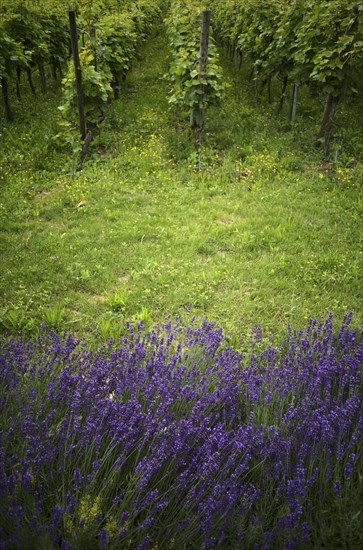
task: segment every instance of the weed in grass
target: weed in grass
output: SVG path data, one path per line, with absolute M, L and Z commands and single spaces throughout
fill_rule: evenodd
M 15 334 L 32 328 L 34 324 L 34 320 L 30 318 L 28 313 L 25 309 L 21 308 L 9 308 L 1 313 L 0 320 L 1 325 L 5 331 Z
M 126 331 L 126 327 L 125 323 L 122 318 L 111 316 L 113 317 L 106 316 L 98 321 L 98 334 L 102 341 L 108 341 L 111 339 L 117 342 Z
M 152 323 L 152 315 L 151 311 L 147 308 L 146 307 L 142 307 L 142 308 L 139 312 L 134 315 L 133 315 L 131 319 L 134 324 L 142 324 L 144 328 L 148 329 L 151 327 Z
M 45 309 L 42 315 L 44 324 L 48 327 L 52 328 L 56 330 L 61 330 L 65 319 L 66 311 L 62 304 L 55 304 Z
M 110 309 L 113 313 L 121 314 L 125 313 L 126 307 L 126 303 L 127 299 L 125 294 L 122 294 L 117 292 L 115 293 L 110 295 L 106 297 L 106 304 Z

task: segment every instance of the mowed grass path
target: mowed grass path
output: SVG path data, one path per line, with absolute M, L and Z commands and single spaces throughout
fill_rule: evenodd
M 258 323 L 278 341 L 284 334 L 288 323 L 300 328 L 310 316 L 321 318 L 333 310 L 340 319 L 346 310 L 362 314 L 362 165 L 348 161 L 349 151 L 343 153 L 342 164 L 326 168 L 311 145 L 315 128 L 307 115 L 288 133 L 273 113 L 273 107 L 253 101 L 233 68 L 226 63 L 226 75 L 231 83 L 222 106 L 209 110 L 204 153 L 204 169 L 199 173 L 194 170 L 195 155 L 186 124 L 168 111 L 167 85 L 163 77 L 168 65 L 164 35 L 160 29 L 147 43 L 129 76 L 120 100 L 110 106 L 102 132 L 93 148 L 93 156 L 73 179 L 71 154 L 55 142 L 58 93 L 34 101 L 29 97 L 16 123 L 2 131 L 1 220 L 1 331 L 24 329 L 32 333 L 42 320 L 58 329 L 68 329 L 97 340 L 121 335 L 126 320 L 144 320 L 147 324 L 163 322 L 167 314 L 183 314 L 190 304 L 195 315 L 217 321 L 238 345 L 240 336 Z

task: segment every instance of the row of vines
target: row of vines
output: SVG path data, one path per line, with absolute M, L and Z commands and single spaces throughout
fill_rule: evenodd
M 84 161 L 88 146 L 94 136 L 99 130 L 99 124 L 104 119 L 106 106 L 111 101 L 112 97 L 118 98 L 120 86 L 125 77 L 140 46 L 149 32 L 155 20 L 161 17 L 161 1 L 137 0 L 136 2 L 125 0 L 121 10 L 119 3 L 115 9 L 110 4 L 106 10 L 92 10 L 86 15 L 82 13 L 77 19 L 77 26 L 79 30 L 79 57 L 82 80 L 82 90 L 85 125 L 85 131 L 80 132 L 85 139 L 81 150 L 80 162 Z M 77 117 L 77 97 L 76 78 L 73 64 L 69 61 L 67 71 L 62 81 L 64 101 L 60 108 L 62 114 L 63 136 L 69 136 L 69 141 L 74 142 L 74 134 L 78 126 Z
M 69 57 L 68 32 L 65 16 L 58 11 L 60 6 L 55 3 L 45 1 L 42 9 L 30 2 L 12 2 L 4 0 L 0 9 L 0 76 L 6 116 L 10 122 L 14 117 L 10 95 L 14 81 L 16 86 L 16 94 L 19 101 L 22 97 L 21 88 L 22 74 L 26 75 L 32 93 L 36 95 L 36 89 L 33 80 L 35 70 L 39 72 L 41 90 L 45 93 L 47 88 L 46 75 L 46 68 L 50 66 L 54 80 L 58 71 L 61 75 Z
M 175 0 L 171 5 L 168 16 L 165 21 L 169 47 L 171 54 L 171 61 L 167 76 L 170 90 L 169 99 L 170 105 L 176 108 L 181 114 L 189 119 L 194 133 L 197 148 L 200 149 L 206 109 L 209 105 L 218 101 L 223 97 L 224 87 L 223 76 L 215 43 L 212 34 L 209 29 L 209 20 L 210 12 L 202 8 L 199 2 L 191 0 Z
M 282 110 L 289 83 L 291 85 L 292 95 L 290 119 L 294 119 L 296 115 L 299 88 L 304 85 L 314 94 L 324 94 L 326 99 L 319 130 L 317 134 L 317 144 L 324 146 L 325 154 L 329 154 L 329 145 L 335 115 L 339 100 L 346 97 L 351 101 L 361 100 L 363 69 L 363 4 L 358 0 L 226 0 L 209 0 L 215 27 L 218 31 L 218 37 L 236 62 L 241 66 L 245 64 L 250 68 L 250 78 L 267 90 L 268 96 L 271 102 L 271 81 L 279 80 L 281 84 L 281 94 L 279 100 L 279 110 Z
M 36 5 L 32 1 L 18 2 L 5 1 L 1 9 L 2 21 L 0 31 L 0 76 L 6 116 L 9 121 L 14 118 L 9 89 L 16 90 L 17 99 L 21 100 L 22 74 L 26 75 L 31 90 L 36 95 L 36 88 L 33 81 L 34 72 L 40 73 L 37 80 L 43 93 L 47 90 L 47 74 L 51 74 L 55 82 L 62 81 L 63 97 L 62 104 L 59 108 L 62 114 L 62 133 L 67 139 L 77 128 L 77 97 L 75 72 L 71 57 L 70 36 L 67 9 L 70 4 L 64 0 L 43 0 Z M 75 3 L 78 44 L 85 118 L 87 136 L 92 136 L 99 123 L 104 117 L 105 106 L 112 96 L 118 97 L 120 85 L 130 67 L 138 48 L 145 38 L 156 18 L 160 18 L 162 1 L 136 0 L 84 0 Z

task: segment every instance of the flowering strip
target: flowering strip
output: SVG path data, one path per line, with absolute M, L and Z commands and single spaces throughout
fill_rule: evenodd
M 185 545 L 206 549 L 215 547 L 252 548 L 293 547 L 309 541 L 310 510 L 318 499 L 338 499 L 354 481 L 362 452 L 362 386 L 363 338 L 350 326 L 351 316 L 347 316 L 337 332 L 330 317 L 321 325 L 313 319 L 304 331 L 290 334 L 281 348 L 243 356 L 225 345 L 222 331 L 206 320 L 200 325 L 194 320 L 185 326 L 180 319 L 147 333 L 129 326 L 129 337 L 92 353 L 84 341 L 76 341 L 72 336 L 43 332 L 36 342 L 8 339 L 0 341 L 0 408 L 1 412 L 0 453 L 0 548 L 48 547 L 69 548 L 181 548 Z M 251 340 L 259 340 L 262 334 L 257 330 Z

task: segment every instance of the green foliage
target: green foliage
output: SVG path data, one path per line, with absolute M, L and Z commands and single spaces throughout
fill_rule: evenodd
M 313 0 L 296 0 L 292 1 L 268 0 L 228 0 L 222 4 L 212 0 L 212 8 L 221 39 L 236 48 L 244 58 L 249 60 L 256 75 L 267 77 L 275 74 L 281 77 L 288 76 L 293 80 L 305 82 L 312 86 L 316 83 L 326 92 L 337 96 L 352 82 L 363 68 L 362 60 L 363 44 L 362 5 L 355 0 L 324 0 L 317 2 Z
M 0 78 L 8 78 L 13 76 L 14 70 L 17 66 L 26 66 L 28 59 L 19 43 L 4 31 L 4 33 L 0 27 Z
M 170 86 L 170 94 L 169 103 L 178 108 L 190 118 L 192 125 L 204 126 L 204 113 L 208 105 L 215 103 L 223 97 L 225 85 L 217 51 L 212 37 L 210 38 L 206 73 L 201 74 L 199 68 L 201 15 L 203 10 L 197 2 L 183 1 L 173 1 L 169 16 L 165 21 L 172 58 L 167 76 Z
M 43 0 L 35 5 L 31 0 L 17 1 L 4 0 L 0 8 L 2 19 L 0 27 L 0 78 L 12 78 L 16 69 L 32 69 L 37 65 L 44 71 L 44 64 L 52 64 L 54 76 L 57 70 L 67 66 L 69 59 L 69 34 L 67 9 L 76 9 L 79 14 L 77 20 L 80 37 L 81 58 L 88 122 L 96 125 L 99 112 L 104 110 L 104 106 L 110 97 L 111 91 L 110 85 L 119 88 L 119 82 L 130 67 L 138 46 L 142 43 L 156 18 L 160 15 L 160 6 L 163 0 L 152 2 L 140 0 L 136 3 L 130 0 L 75 0 L 71 5 L 65 0 Z M 61 108 L 65 118 L 62 123 L 66 131 L 66 141 L 70 141 L 69 129 L 74 127 L 72 109 L 74 101 L 74 79 L 70 64 L 64 80 L 64 102 Z M 45 92 L 45 84 L 41 86 Z
M 108 318 L 101 319 L 98 325 L 98 332 L 102 340 L 105 341 L 112 339 L 116 341 L 126 332 L 125 329 L 126 328 L 119 319 L 112 317 L 111 318 L 107 317 Z
M 37 18 L 35 13 L 22 6 L 18 6 L 20 7 L 5 19 L 4 27 L 11 37 L 20 44 L 27 59 L 29 64 L 33 65 L 37 63 L 45 63 L 49 58 L 49 49 L 46 31 L 42 24 L 42 19 Z
M 69 58 L 69 31 L 66 18 L 64 16 L 60 17 L 55 14 L 49 13 L 51 14 L 43 14 L 41 20 L 42 27 L 45 29 L 48 51 L 48 59 L 51 64 L 58 67 L 65 67 Z
M 124 295 L 117 292 L 116 293 L 109 295 L 106 300 L 106 303 L 113 313 L 124 313 L 126 308 L 126 299 Z
M 45 309 L 42 315 L 44 324 L 48 327 L 58 330 L 60 330 L 64 321 L 66 311 L 63 304 L 57 304 L 51 305 Z
M 220 37 L 234 58 L 239 59 L 239 64 L 245 63 L 249 65 L 250 78 L 254 78 L 255 92 L 261 82 L 261 92 L 267 82 L 268 101 L 272 103 L 271 85 L 272 77 L 276 77 L 283 82 L 279 103 L 279 112 L 282 110 L 288 82 L 295 84 L 294 97 L 290 107 L 290 120 L 295 120 L 297 101 L 297 90 L 303 84 L 307 86 L 312 94 L 324 93 L 326 97 L 326 103 L 319 130 L 314 143 L 319 146 L 324 142 L 325 157 L 329 156 L 330 142 L 338 100 L 344 96 L 356 101 L 362 88 L 363 58 L 363 6 L 355 0 L 322 0 L 318 2 L 311 0 L 228 0 L 222 4 L 217 0 L 211 0 L 212 11 Z
M 309 73 L 309 78 L 321 84 L 324 91 L 336 96 L 340 95 L 344 87 L 348 85 L 353 75 L 363 68 L 362 58 L 363 50 L 363 29 L 362 24 L 363 6 L 358 7 L 356 2 L 341 0 L 335 0 L 331 2 L 323 2 L 317 5 L 312 2 L 308 2 L 308 11 L 301 23 L 296 39 L 296 45 L 295 62 L 304 65 Z
M 32 327 L 33 324 L 26 310 L 20 307 L 11 307 L 6 311 L 2 312 L 0 316 L 0 326 L 7 331 L 11 333 L 18 333 L 22 331 Z
M 99 23 L 98 37 L 99 47 L 102 57 L 107 64 L 113 76 L 119 79 L 126 74 L 129 69 L 136 50 L 138 36 L 136 31 L 134 18 L 130 12 L 126 12 L 119 14 L 109 14 L 102 17 Z
M 132 321 L 134 324 L 138 324 L 142 323 L 144 327 L 145 328 L 149 329 L 151 327 L 152 323 L 152 314 L 151 312 L 148 308 L 144 307 L 141 310 L 132 317 Z
M 238 22 L 241 26 L 238 34 L 237 47 L 249 56 L 254 67 L 255 75 L 270 73 L 271 69 L 269 62 L 269 51 L 273 49 L 272 44 L 274 39 L 275 29 L 275 22 L 283 7 L 283 3 L 274 1 L 263 0 L 261 3 L 256 0 L 250 0 L 245 6 L 244 12 L 238 14 Z
M 102 67 L 102 70 L 96 70 L 94 66 L 94 54 L 92 50 L 85 48 L 79 55 L 82 74 L 82 83 L 85 114 L 87 125 L 97 122 L 98 117 L 103 113 L 106 104 L 111 95 L 112 91 L 110 84 L 111 74 L 107 66 Z M 64 117 L 73 121 L 76 111 L 77 99 L 74 66 L 72 61 L 70 61 L 67 73 L 62 82 L 64 93 L 64 104 L 58 108 Z
M 2 86 L 6 86 L 7 104 L 7 117 L 10 121 L 13 117 L 9 105 L 9 82 L 14 78 L 16 70 L 17 86 L 17 94 L 19 99 L 21 98 L 20 89 L 20 78 L 22 69 L 28 72 L 28 79 L 34 93 L 35 93 L 31 78 L 31 70 L 37 66 L 41 75 L 41 91 L 46 92 L 45 64 L 52 64 L 53 76 L 57 76 L 55 71 L 65 65 L 68 58 L 68 31 L 65 20 L 65 11 L 61 17 L 53 7 L 54 3 L 45 1 L 41 6 L 35 6 L 30 2 L 12 2 L 4 1 L 0 8 L 1 21 L 0 26 L 0 77 L 3 81 Z
M 82 86 L 85 116 L 87 129 L 97 128 L 99 121 L 104 118 L 106 104 L 110 101 L 113 86 L 116 98 L 120 87 L 120 82 L 130 68 L 132 60 L 135 56 L 137 48 L 141 43 L 154 19 L 159 12 L 158 3 L 144 3 L 140 1 L 136 4 L 126 2 L 121 6 L 119 2 L 116 7 L 114 3 L 95 2 L 84 6 L 84 10 L 78 19 L 80 58 L 82 77 Z M 62 119 L 60 123 L 64 140 L 71 144 L 73 153 L 76 151 L 74 134 L 77 130 L 77 97 L 74 67 L 71 60 L 68 65 L 68 71 L 62 82 L 63 86 L 63 103 L 59 108 L 62 114 Z M 103 11 L 106 5 L 111 12 L 104 16 Z M 80 145 L 78 141 L 78 150 Z

